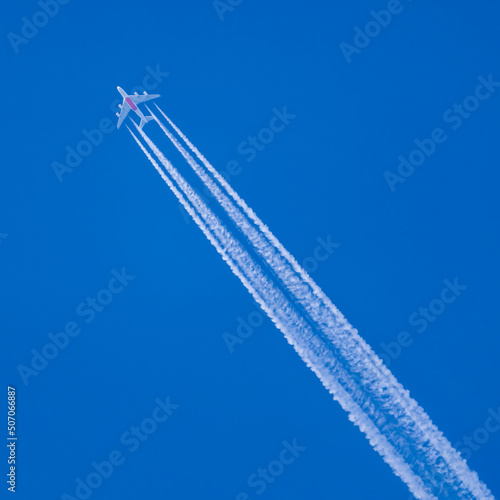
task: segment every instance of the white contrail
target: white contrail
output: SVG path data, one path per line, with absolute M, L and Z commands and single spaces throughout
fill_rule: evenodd
M 127 125 L 127 128 L 134 139 L 149 160 L 184 208 L 200 228 L 209 241 L 216 249 L 223 259 L 229 266 L 233 272 L 242 282 L 261 307 L 265 307 L 263 300 L 255 289 L 251 285 L 224 248 L 222 247 L 220 242 L 201 218 L 198 211 L 194 209 L 193 205 L 186 198 L 181 190 L 177 188 L 172 179 L 161 169 L 156 161 Z M 152 141 L 148 141 L 157 156 L 161 154 L 153 144 Z M 175 168 L 170 163 L 168 171 L 174 172 Z M 167 159 L 163 157 L 162 164 L 169 163 Z M 139 129 L 138 129 L 145 139 L 145 134 Z M 194 191 L 190 197 L 194 199 L 195 194 Z M 200 199 L 198 205 L 203 203 Z M 176 178 L 181 178 L 179 173 Z M 223 225 L 219 223 L 219 228 Z
M 383 404 L 385 413 L 397 419 L 400 429 L 404 426 L 406 433 L 411 439 L 411 444 L 400 439 L 398 444 L 410 455 L 419 455 L 413 466 L 422 476 L 426 476 L 438 491 L 441 487 L 437 478 L 441 477 L 455 490 L 462 491 L 465 496 L 467 491 L 479 498 L 488 493 L 487 489 L 479 480 L 476 473 L 470 470 L 466 463 L 432 422 L 428 416 L 409 395 L 377 356 L 329 299 L 286 250 L 278 240 L 207 160 L 157 105 L 159 111 L 219 184 L 236 203 L 239 209 L 226 196 L 170 132 L 148 108 L 164 132 L 204 183 L 256 250 L 266 261 L 281 282 L 304 308 L 309 316 L 321 331 L 332 343 L 349 365 L 352 373 L 360 376 L 364 387 L 379 404 Z M 251 221 L 259 228 L 260 234 L 250 222 Z
M 367 436 L 373 447 L 379 452 L 395 471 L 409 486 L 417 498 L 436 499 L 418 477 L 356 402 L 350 393 L 344 389 L 353 383 L 350 374 L 331 357 L 329 350 L 311 330 L 282 294 L 262 272 L 261 268 L 252 262 L 248 254 L 228 232 L 147 136 L 139 129 L 143 138 L 157 156 L 169 173 L 168 177 L 161 171 L 155 161 L 136 137 L 132 134 L 143 151 L 210 241 L 263 309 L 283 333 L 309 367 L 313 370 L 328 390 L 348 413 L 350 418 Z M 174 178 L 179 188 L 175 187 L 170 177 Z
M 366 391 L 369 387 L 356 381 L 356 372 L 353 368 L 352 360 L 346 359 L 342 352 L 333 355 L 320 337 L 314 336 L 310 329 L 296 313 L 286 312 L 290 307 L 287 300 L 262 274 L 260 268 L 257 269 L 248 254 L 243 259 L 241 254 L 242 248 L 235 247 L 234 239 L 219 229 L 223 227 L 197 196 L 148 138 L 144 134 L 143 137 L 175 180 L 182 185 L 181 189 L 209 224 L 210 229 L 224 242 L 224 246 L 237 249 L 236 257 L 232 262 L 225 259 L 259 303 L 325 385 L 350 415 L 351 420 L 364 431 L 375 448 L 410 487 L 411 491 L 419 498 L 433 498 L 429 486 L 425 486 L 418 474 L 411 470 L 402 457 L 408 458 L 413 446 L 407 442 L 409 436 L 401 437 L 401 419 L 392 424 L 387 418 L 396 413 L 393 406 L 376 400 L 377 390 Z M 425 471 L 425 463 L 416 467 L 419 474 L 425 477 L 432 485 L 432 475 L 436 470 Z M 234 261 L 246 271 L 243 276 L 234 270 Z M 414 451 L 423 454 L 417 439 L 413 447 Z M 406 433 L 416 433 L 411 424 L 405 428 Z M 257 291 L 248 285 L 249 277 L 256 285 Z M 387 392 L 383 386 L 382 397 L 387 398 Z M 264 303 L 259 299 L 260 295 L 267 297 Z M 409 418 L 404 412 L 397 417 Z M 368 384 L 373 384 L 378 381 L 372 378 Z M 207 231 L 197 222 L 207 236 Z M 279 318 L 286 311 L 285 318 Z M 365 365 L 366 361 L 361 360 L 361 364 Z M 412 405 L 416 406 L 415 402 L 411 400 Z M 222 256 L 226 255 L 218 249 Z M 483 498 L 478 496 L 469 498 Z M 263 286 L 266 291 L 262 293 Z

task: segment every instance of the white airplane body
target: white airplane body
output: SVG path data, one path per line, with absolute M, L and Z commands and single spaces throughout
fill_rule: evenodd
M 117 128 L 119 128 L 131 109 L 133 111 L 142 119 L 138 128 L 142 129 L 145 124 L 150 121 L 153 117 L 144 115 L 137 105 L 152 99 L 160 97 L 158 94 L 150 95 L 145 91 L 143 95 L 139 95 L 136 91 L 133 95 L 128 95 L 119 85 L 117 89 L 124 99 L 122 104 L 119 107 L 121 111 L 116 113 L 118 120 Z

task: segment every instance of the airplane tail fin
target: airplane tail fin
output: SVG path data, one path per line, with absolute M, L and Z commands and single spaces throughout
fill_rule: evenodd
M 154 118 L 153 116 L 145 116 L 143 120 L 142 118 L 139 127 L 141 129 L 142 129 L 144 125 Z

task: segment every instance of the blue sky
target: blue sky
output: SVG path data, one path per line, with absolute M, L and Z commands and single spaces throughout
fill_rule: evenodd
M 332 4 L 248 1 L 218 13 L 211 0 L 164 3 L 146 0 L 137 5 L 68 1 L 44 25 L 20 42 L 25 18 L 45 23 L 39 3 L 31 1 L 5 6 L 2 18 L 4 89 L 2 104 L 5 143 L 1 150 L 1 258 L 4 385 L 17 387 L 18 498 L 75 496 L 76 485 L 116 451 L 123 460 L 88 498 L 147 498 L 152 497 L 234 499 L 244 492 L 252 499 L 406 499 L 410 495 L 267 318 L 262 322 L 255 304 L 193 222 L 187 220 L 173 196 L 124 129 L 111 130 L 118 85 L 128 90 L 144 84 L 162 95 L 160 104 L 220 171 L 234 167 L 231 183 L 299 261 L 311 266 L 312 276 L 377 352 L 388 357 L 390 368 L 446 435 L 468 455 L 470 465 L 498 496 L 500 439 L 494 417 L 500 411 L 498 359 L 499 239 L 498 215 L 500 74 L 498 19 L 500 8 L 496 2 L 439 4 L 365 0 Z M 293 440 L 301 451 L 261 493 L 247 481 L 260 467 L 267 468 Z M 20 376 L 19 365 L 31 367 L 32 357 L 67 327 L 74 336 L 37 375 Z M 278 111 L 294 116 L 262 151 L 246 153 L 248 137 L 258 135 Z M 59 173 L 68 153 L 104 122 L 105 134 L 75 168 Z M 250 318 L 260 324 L 231 354 L 222 336 Z M 128 432 L 157 415 L 170 416 L 135 448 Z M 363 32 L 375 13 L 390 8 L 394 12 L 385 27 L 369 26 L 375 36 L 354 41 L 357 26 Z M 431 151 L 419 166 L 398 172 L 399 155 L 408 161 L 417 140 Z M 99 295 L 112 301 L 95 315 L 85 314 L 87 298 Z M 441 310 L 437 301 L 449 283 L 455 283 L 456 299 Z M 318 245 L 334 242 L 327 260 L 313 261 Z M 440 314 L 421 312 L 433 302 Z M 347 58 L 344 42 L 357 49 Z

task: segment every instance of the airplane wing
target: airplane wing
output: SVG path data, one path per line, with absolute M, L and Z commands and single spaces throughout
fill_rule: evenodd
M 133 103 L 136 104 L 140 104 L 147 101 L 160 97 L 160 95 L 159 94 L 149 95 L 150 94 L 147 94 L 143 95 L 131 95 L 129 96 Z
M 122 106 L 121 111 L 119 115 L 117 126 L 119 129 L 123 121 L 126 117 L 131 108 L 130 107 L 129 105 L 125 100 Z

